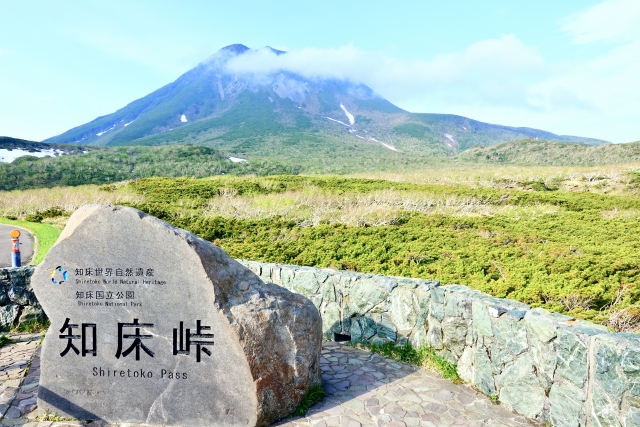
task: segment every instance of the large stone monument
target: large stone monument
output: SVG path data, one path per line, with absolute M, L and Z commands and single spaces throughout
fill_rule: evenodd
M 286 415 L 295 409 L 311 385 L 322 383 L 319 365 L 322 330 L 320 315 L 310 300 L 276 285 L 263 283 L 256 275 L 229 257 L 224 251 L 194 235 L 132 208 L 102 205 L 87 205 L 75 212 L 58 240 L 32 278 L 33 289 L 52 324 L 43 344 L 38 406 L 42 410 L 83 419 L 100 419 L 105 421 L 192 426 L 264 426 Z

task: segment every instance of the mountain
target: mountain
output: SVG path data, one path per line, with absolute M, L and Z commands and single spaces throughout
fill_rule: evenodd
M 54 143 L 110 146 L 119 145 L 159 145 L 179 143 L 203 144 L 241 156 L 304 158 L 310 155 L 343 156 L 379 155 L 450 156 L 473 146 L 483 146 L 526 138 L 535 138 L 591 145 L 603 145 L 609 142 L 594 139 L 552 134 L 541 130 L 494 125 L 455 115 L 410 113 L 392 104 L 362 83 L 336 79 L 312 79 L 287 71 L 238 73 L 230 71 L 229 62 L 244 55 L 265 52 L 281 56 L 287 53 L 267 47 L 253 51 L 244 45 L 236 44 L 224 48 L 171 83 L 113 113 L 99 118 L 44 141 Z

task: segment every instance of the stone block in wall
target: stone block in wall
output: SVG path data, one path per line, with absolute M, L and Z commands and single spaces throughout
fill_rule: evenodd
M 337 303 L 333 302 L 329 302 L 326 306 L 322 314 L 323 332 L 325 338 L 329 339 L 333 339 L 333 333 L 342 333 L 341 315 L 340 308 Z
M 36 267 L 30 266 L 15 268 L 6 268 L 0 269 L 0 331 L 5 332 L 27 321 L 33 320 L 32 316 L 29 315 L 32 311 L 38 314 L 40 319 L 45 317 L 30 284 L 30 279 Z
M 430 310 L 430 304 L 431 300 L 430 296 L 430 292 L 423 292 L 422 298 L 419 301 L 419 307 L 415 325 L 413 326 L 416 328 L 424 327 L 428 318 Z
M 291 286 L 294 291 L 305 296 L 311 296 L 317 294 L 320 287 L 320 282 L 316 274 L 312 271 L 302 271 L 298 270 L 293 278 Z
M 440 350 L 444 348 L 443 346 L 442 331 L 440 323 L 434 319 L 430 315 L 428 322 L 427 341 L 430 347 L 437 350 Z
M 377 332 L 377 326 L 375 321 L 371 317 L 367 316 L 363 316 L 361 317 L 352 319 L 351 328 L 351 341 L 355 343 L 365 342 L 372 338 Z
M 582 388 L 587 378 L 588 368 L 588 350 L 587 346 L 581 337 L 573 331 L 565 329 L 559 329 L 557 333 L 557 374 L 558 374 L 570 381 L 578 387 Z
M 491 362 L 493 369 L 494 374 L 500 374 L 503 370 L 506 365 L 512 362 L 515 358 L 514 354 L 504 347 L 497 345 L 490 346 L 490 356 Z
M 552 386 L 549 394 L 550 408 L 550 413 L 552 425 L 559 427 L 573 427 L 586 426 L 586 395 L 584 391 L 569 383 L 557 383 Z
M 18 306 L 13 304 L 9 304 L 4 306 L 0 307 L 0 332 L 5 332 L 9 330 L 14 326 L 16 318 L 17 318 L 19 310 Z
M 430 289 L 431 297 L 432 302 L 438 304 L 444 304 L 445 294 L 445 289 L 442 287 L 435 287 Z
M 441 322 L 442 337 L 443 335 L 442 342 L 443 346 L 454 354 L 456 358 L 455 363 L 462 354 L 466 346 L 466 339 L 469 326 L 467 320 L 457 317 L 447 317 Z
M 30 279 L 35 267 L 31 266 L 24 266 L 26 267 L 1 269 L 0 270 L 5 272 L 0 274 L 0 286 L 3 286 L 8 297 L 11 302 L 20 306 L 30 306 L 41 307 L 35 295 L 32 290 L 30 283 Z
M 640 427 L 640 410 L 636 408 L 630 408 L 626 414 L 625 419 L 625 427 Z
M 413 332 L 410 338 L 410 342 L 413 347 L 418 349 L 423 347 L 428 346 L 427 337 L 427 332 L 424 326 L 422 325 L 416 327 Z
M 524 353 L 516 359 L 514 363 L 504 369 L 502 373 L 496 377 L 496 382 L 499 387 L 499 398 L 501 402 L 509 406 L 520 414 L 530 418 L 536 418 L 542 413 L 545 403 L 545 390 L 541 385 L 535 373 L 533 361 L 531 357 L 528 353 Z
M 351 287 L 349 295 L 349 305 L 352 315 L 356 314 L 363 315 L 370 311 L 380 304 L 384 303 L 389 296 L 391 291 L 389 288 L 381 286 L 381 284 L 371 279 L 359 279 Z
M 479 301 L 472 301 L 472 314 L 473 324 L 475 329 L 479 334 L 488 337 L 493 337 L 493 332 L 491 320 L 486 305 Z
M 287 289 L 292 290 L 292 284 L 295 273 L 295 270 L 290 268 L 282 267 L 280 275 L 281 275 L 281 284 L 279 284 Z
M 555 338 L 557 334 L 557 324 L 553 319 L 534 310 L 527 312 L 524 318 L 526 327 L 531 337 L 543 343 L 548 342 Z
M 419 308 L 418 299 L 415 292 L 403 287 L 397 287 L 390 293 L 390 313 L 393 322 L 399 330 L 412 330 L 416 324 Z
M 351 320 L 351 310 L 348 304 L 342 307 L 342 324 L 343 330 L 345 334 L 350 334 Z
M 618 407 L 621 405 L 624 392 L 628 389 L 628 384 L 621 366 L 620 365 L 620 350 L 616 348 L 616 341 L 606 336 L 604 337 L 597 337 L 593 340 L 595 348 L 595 379 L 603 388 L 616 402 Z
M 460 378 L 464 381 L 468 383 L 473 383 L 475 375 L 475 349 L 472 347 L 466 347 L 463 352 L 456 366 L 457 372 Z
M 592 425 L 597 425 L 609 427 L 620 427 L 621 425 L 618 418 L 617 404 L 614 398 L 608 395 L 602 387 L 598 383 L 594 383 L 592 392 L 591 393 L 591 415 Z
M 444 308 L 444 304 L 435 303 L 431 302 L 429 317 L 433 319 L 438 322 L 442 322 L 445 316 Z
M 539 377 L 546 391 L 549 391 L 553 383 L 553 379 L 556 368 L 557 360 L 556 344 L 555 341 L 543 342 L 537 339 L 531 338 L 530 341 L 530 352 Z
M 308 297 L 312 302 L 314 305 L 318 310 L 319 311 L 321 311 L 321 308 L 323 300 L 323 296 L 318 294 L 319 295 L 312 295 Z
M 480 347 L 476 349 L 474 354 L 475 364 L 473 383 L 479 390 L 485 394 L 490 396 L 496 394 L 496 388 L 492 365 L 485 348 Z
M 628 382 L 630 393 L 635 396 L 640 396 L 640 351 L 636 348 L 628 348 L 622 352 L 620 361 L 622 369 Z
M 350 274 L 343 274 L 339 279 L 339 283 L 337 287 L 341 292 L 343 296 L 344 297 L 349 296 L 351 291 L 351 287 L 353 282 L 356 278 L 352 274 L 348 273 Z
M 494 335 L 499 346 L 503 347 L 515 356 L 519 355 L 528 348 L 527 334 L 524 322 L 513 320 L 504 316 L 503 317 L 496 319 L 493 326 Z
M 379 315 L 379 319 L 377 323 L 377 336 L 382 339 L 394 342 L 397 340 L 397 329 L 389 315 L 384 313 Z
M 322 284 L 320 288 L 320 292 L 325 300 L 327 301 L 331 301 L 335 302 L 337 300 L 336 298 L 336 294 L 334 285 L 333 280 L 327 280 Z
M 43 310 L 39 308 L 31 306 L 25 306 L 22 311 L 19 319 L 18 324 L 22 324 L 27 323 L 33 321 L 39 321 L 44 319 L 45 317 Z
M 282 269 L 281 267 L 276 265 L 273 270 L 272 273 L 272 282 L 276 284 L 281 285 L 281 273 Z
M 275 266 L 274 264 L 266 263 L 262 263 L 259 276 L 265 283 L 273 283 L 272 278 L 272 273 L 273 269 Z
M 472 301 L 465 296 L 461 294 L 453 293 L 449 292 L 447 295 L 445 307 L 445 315 L 452 317 L 461 317 L 465 319 L 471 318 L 472 314 Z

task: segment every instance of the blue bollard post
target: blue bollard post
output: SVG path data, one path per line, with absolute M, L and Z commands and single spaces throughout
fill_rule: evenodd
M 13 230 L 9 233 L 12 239 L 12 267 L 21 267 L 21 261 L 19 245 L 19 238 L 20 234 L 19 230 Z

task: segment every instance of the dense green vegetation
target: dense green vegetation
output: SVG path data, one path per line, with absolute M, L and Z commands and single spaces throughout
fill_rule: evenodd
M 457 158 L 461 161 L 480 163 L 535 165 L 565 166 L 574 165 L 598 165 L 622 163 L 640 160 L 640 142 L 594 146 L 590 146 L 552 141 L 540 141 L 532 139 L 525 139 L 484 147 L 474 147 L 461 153 Z
M 119 147 L 93 147 L 85 155 L 76 147 L 65 146 L 73 155 L 40 158 L 24 156 L 11 163 L 0 163 L 0 190 L 8 190 L 91 184 L 106 184 L 125 180 L 158 176 L 171 177 L 206 177 L 214 175 L 259 175 L 314 173 L 345 173 L 422 170 L 426 167 L 461 165 L 476 165 L 480 163 L 538 165 L 598 165 L 640 160 L 640 143 L 609 145 L 593 147 L 575 144 L 530 140 L 521 140 L 489 147 L 478 147 L 467 150 L 453 157 L 447 157 L 446 149 L 437 140 L 427 144 L 418 140 L 428 128 L 417 124 L 406 124 L 395 127 L 394 132 L 409 137 L 405 142 L 408 152 L 394 152 L 376 145 L 328 141 L 312 130 L 307 132 L 293 131 L 272 137 L 246 138 L 229 142 L 224 134 L 214 138 L 210 135 L 194 137 L 192 143 L 222 145 L 238 156 L 247 157 L 250 162 L 232 163 L 219 149 L 201 145 L 127 146 Z M 33 143 L 35 149 L 46 148 L 47 144 Z M 413 151 L 419 144 L 422 152 L 418 155 Z M 155 139 L 154 144 L 160 143 L 160 139 Z M 244 132 L 240 126 L 237 132 Z
M 278 173 L 297 173 L 299 169 L 294 166 L 282 166 L 275 162 L 258 161 L 233 163 L 216 150 L 208 147 L 184 145 L 157 147 L 123 147 L 95 149 L 86 154 L 69 155 L 40 158 L 29 156 L 20 157 L 11 163 L 0 163 L 0 190 L 9 190 L 61 186 L 73 186 L 85 184 L 102 184 L 143 177 L 162 176 L 187 176 L 200 177 L 225 174 L 253 174 L 262 175 Z
M 640 233 L 640 198 L 589 193 L 574 193 L 548 190 L 539 191 L 416 184 L 376 180 L 290 176 L 236 179 L 145 179 L 128 184 L 128 189 L 145 195 L 145 202 L 132 205 L 219 244 L 234 257 L 255 260 L 333 268 L 411 277 L 438 278 L 444 283 L 462 283 L 499 297 L 506 297 L 596 320 L 604 320 L 614 300 L 618 308 L 630 306 L 640 301 L 640 243 L 637 238 Z M 504 209 L 504 213 L 471 216 L 431 214 L 398 207 L 389 225 L 357 226 L 326 220 L 308 227 L 301 219 L 264 215 L 260 218 L 243 218 L 208 215 L 204 211 L 207 203 L 222 203 L 228 193 L 240 199 L 259 194 L 263 195 L 298 192 L 311 187 L 324 195 L 373 194 L 382 191 L 417 193 L 440 200 L 453 200 L 463 204 L 478 204 Z M 549 206 L 548 213 L 527 214 L 526 209 Z M 384 196 L 380 196 L 379 205 L 384 203 Z

